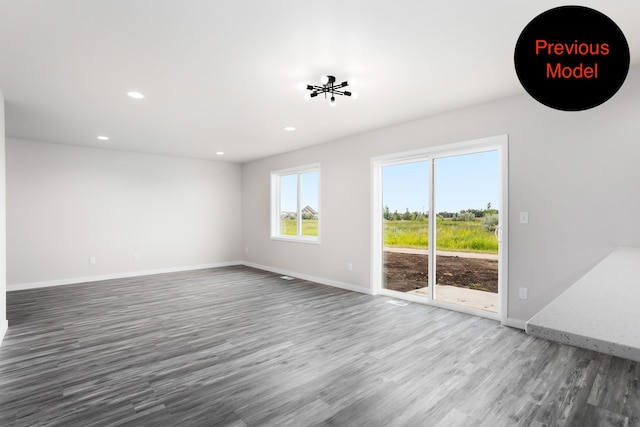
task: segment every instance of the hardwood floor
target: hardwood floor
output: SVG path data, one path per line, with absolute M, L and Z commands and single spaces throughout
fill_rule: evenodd
M 301 280 L 285 281 L 275 274 L 240 266 L 12 292 L 7 295 L 10 327 L 0 351 L 0 426 L 81 426 L 104 425 L 167 426 L 311 426 L 636 426 L 640 424 L 640 364 L 527 336 L 524 332 L 500 326 L 497 322 L 417 304 L 391 305 L 388 298 L 362 295 Z

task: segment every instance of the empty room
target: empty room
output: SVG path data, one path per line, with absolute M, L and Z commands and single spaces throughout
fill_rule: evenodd
M 97 0 L 1 0 L 0 5 L 0 426 L 640 426 L 640 221 L 640 25 L 640 4 L 630 0 L 595 0 L 572 6 L 557 1 L 369 2 Z

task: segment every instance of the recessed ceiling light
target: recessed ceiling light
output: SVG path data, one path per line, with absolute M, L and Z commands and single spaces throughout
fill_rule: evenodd
M 288 126 L 284 128 L 285 131 L 289 131 L 289 132 L 297 130 L 295 129 L 297 128 L 290 126 Z
M 224 152 L 220 151 L 216 152 L 216 155 L 220 155 L 218 156 L 224 155 Z
M 105 136 L 98 136 L 97 139 L 102 141 L 106 141 L 109 140 L 109 137 Z
M 141 99 L 145 97 L 142 93 L 134 91 L 132 91 L 127 93 L 128 96 L 135 99 Z

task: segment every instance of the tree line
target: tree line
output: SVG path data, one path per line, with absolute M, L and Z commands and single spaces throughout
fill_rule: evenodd
M 494 231 L 498 224 L 498 210 L 492 208 L 490 202 L 485 209 L 466 209 L 455 213 L 444 211 L 437 213 L 437 219 L 448 219 L 454 221 L 471 221 L 480 219 L 484 228 L 488 231 Z M 385 205 L 383 212 L 383 218 L 388 221 L 426 221 L 429 217 L 429 212 L 417 212 L 419 211 L 410 212 L 408 207 L 404 213 L 399 213 L 398 211 L 390 212 L 390 208 Z

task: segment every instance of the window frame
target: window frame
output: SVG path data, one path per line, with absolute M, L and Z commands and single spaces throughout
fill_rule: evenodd
M 270 173 L 271 179 L 271 218 L 270 235 L 271 239 L 276 240 L 316 244 L 320 244 L 321 236 L 321 174 L 320 163 L 314 163 L 301 166 L 273 171 Z M 317 236 L 308 236 L 302 235 L 302 210 L 305 206 L 301 206 L 301 175 L 306 173 L 317 172 L 318 176 L 318 186 L 317 190 L 318 196 L 317 206 L 318 218 L 318 232 Z M 281 198 L 280 177 L 288 175 L 296 175 L 296 205 L 297 235 L 287 235 L 281 234 L 280 226 L 281 210 Z

